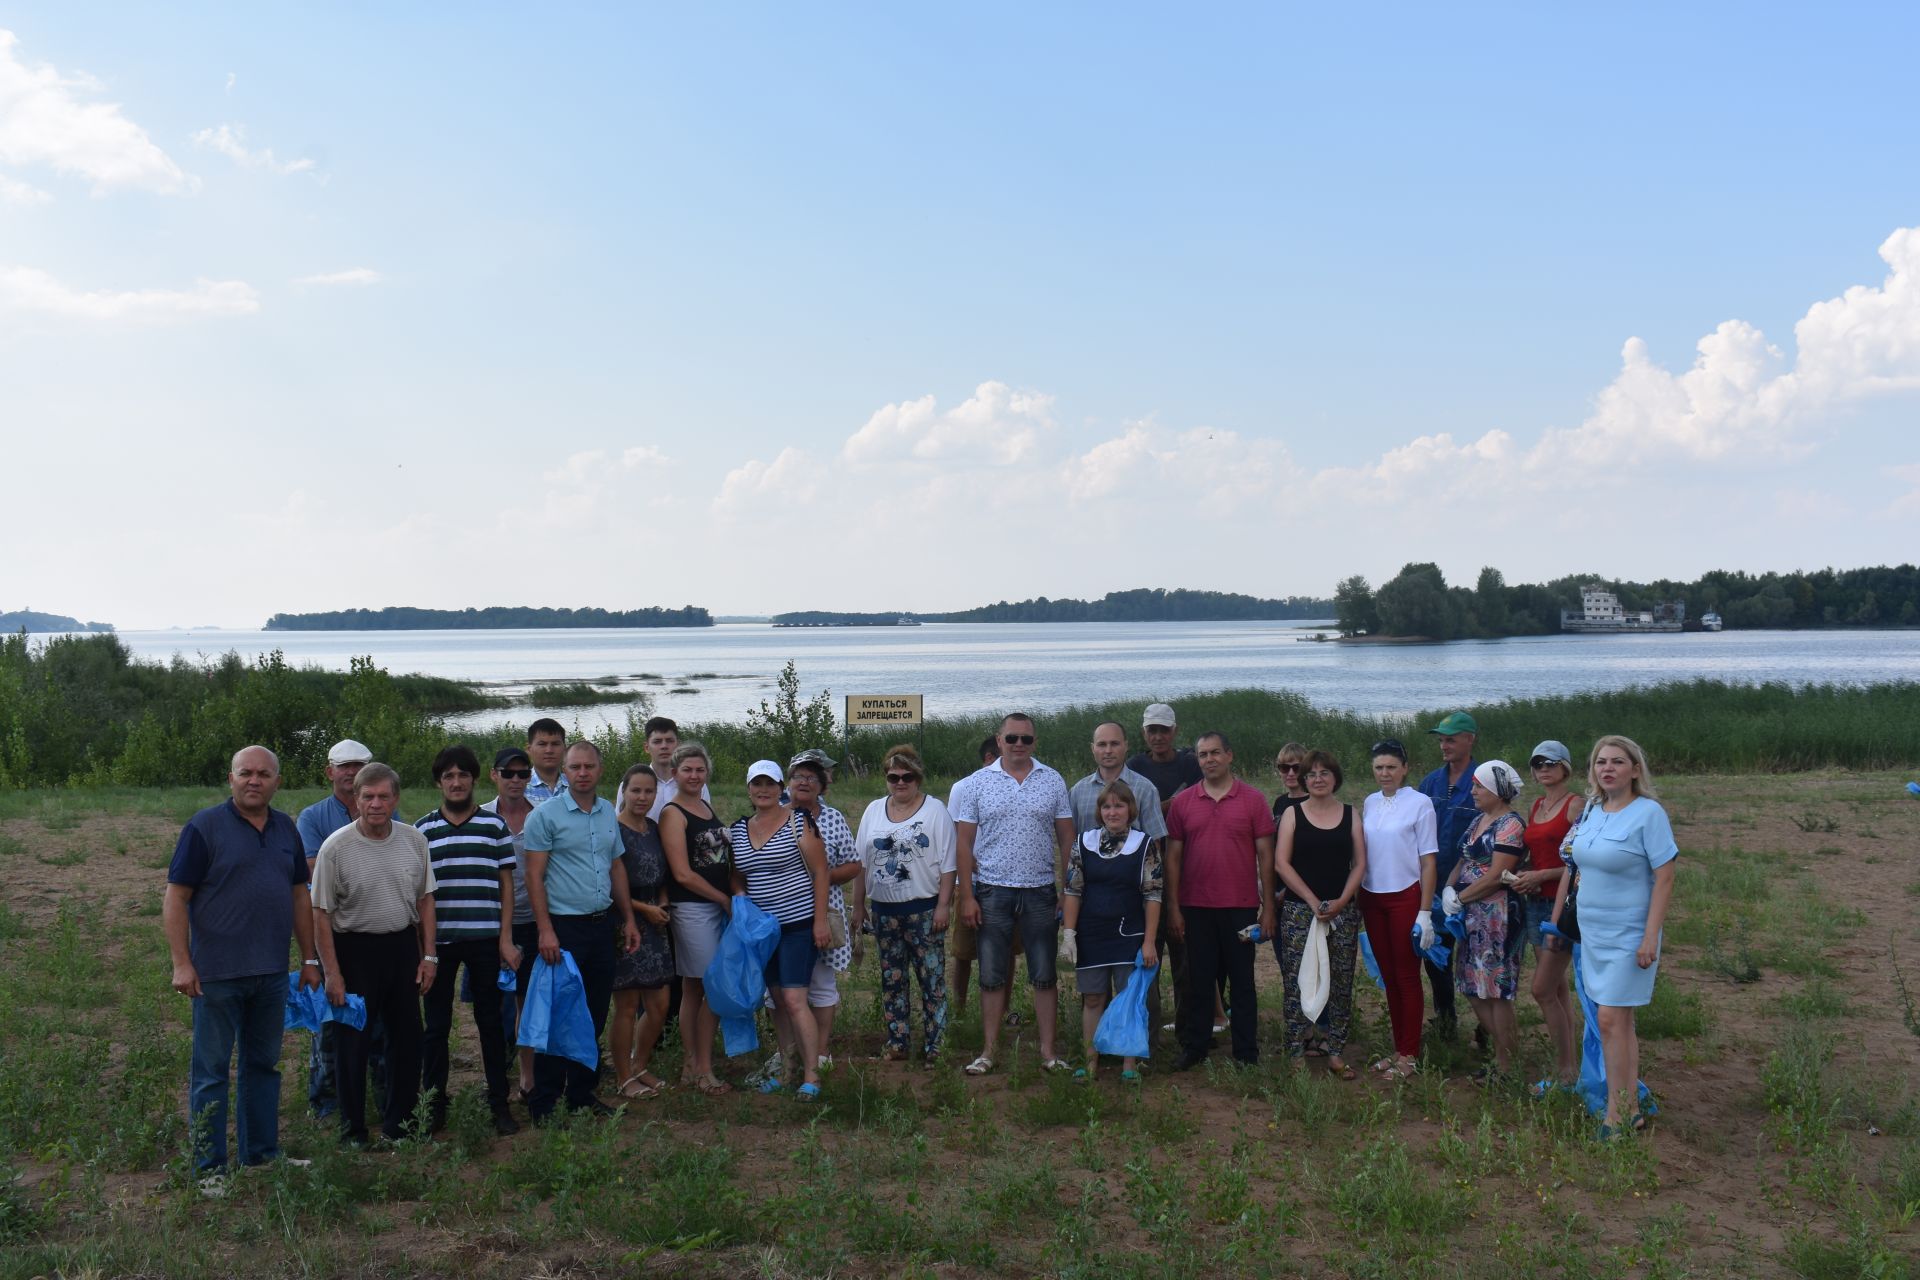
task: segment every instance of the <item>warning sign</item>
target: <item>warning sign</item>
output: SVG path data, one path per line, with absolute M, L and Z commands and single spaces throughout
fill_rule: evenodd
M 893 694 L 889 695 L 847 695 L 844 724 L 850 727 L 920 725 L 923 717 L 923 694 Z

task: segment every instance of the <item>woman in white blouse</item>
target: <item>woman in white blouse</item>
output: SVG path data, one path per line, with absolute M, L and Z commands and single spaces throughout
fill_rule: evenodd
M 1384 983 L 1395 1052 L 1374 1062 L 1372 1067 L 1393 1079 L 1408 1076 L 1417 1071 L 1424 1017 L 1420 955 L 1416 950 L 1415 930 L 1421 951 L 1433 944 L 1435 932 L 1429 909 L 1436 890 L 1437 829 L 1433 805 L 1419 791 L 1405 786 L 1408 770 L 1407 752 L 1399 740 L 1387 739 L 1372 746 L 1372 770 L 1380 789 L 1365 798 L 1361 817 L 1369 856 L 1358 905 Z

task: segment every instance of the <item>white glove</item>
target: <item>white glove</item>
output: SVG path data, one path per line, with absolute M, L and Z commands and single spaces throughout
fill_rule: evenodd
M 1059 960 L 1065 964 L 1077 966 L 1077 943 L 1076 930 L 1071 928 L 1063 928 L 1060 937 L 1058 953 Z
M 1417 945 L 1422 952 L 1432 949 L 1436 941 L 1436 932 L 1430 917 L 1430 913 L 1422 913 L 1415 922 L 1418 936 Z
M 1464 908 L 1456 889 L 1450 885 L 1442 892 L 1442 906 L 1443 914 L 1450 917 L 1460 915 Z

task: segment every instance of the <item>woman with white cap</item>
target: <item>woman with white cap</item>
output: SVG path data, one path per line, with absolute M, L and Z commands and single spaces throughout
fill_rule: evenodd
M 1468 997 L 1478 1019 L 1493 1044 L 1494 1063 L 1475 1075 L 1485 1084 L 1503 1078 L 1511 1069 L 1517 1044 L 1517 1025 L 1514 1008 L 1520 963 L 1520 920 L 1517 900 L 1502 879 L 1525 860 L 1524 821 L 1511 808 L 1522 787 L 1518 772 L 1502 760 L 1485 761 L 1474 769 L 1471 796 L 1479 814 L 1462 839 L 1459 862 L 1442 896 L 1445 915 L 1462 917 L 1466 936 L 1453 950 L 1456 988 Z
M 765 967 L 766 986 L 778 1009 L 784 1013 L 798 1039 L 803 1080 L 796 1094 L 802 1101 L 816 1101 L 820 1095 L 817 1028 L 808 1008 L 808 990 L 812 981 L 817 953 L 829 945 L 826 851 L 816 824 L 806 812 L 780 802 L 784 776 L 778 763 L 761 759 L 748 768 L 747 789 L 753 812 L 729 827 L 734 887 L 780 924 L 779 940 Z
M 1564 866 L 1561 847 L 1585 805 L 1582 797 L 1570 793 L 1571 757 L 1567 747 L 1556 739 L 1539 743 L 1530 754 L 1530 769 L 1545 792 L 1528 807 L 1524 837 L 1531 869 L 1518 873 L 1512 885 L 1522 904 L 1522 949 L 1531 944 L 1538 960 L 1530 985 L 1555 1051 L 1555 1076 L 1536 1085 L 1535 1092 L 1542 1095 L 1555 1085 L 1572 1085 L 1578 1074 L 1577 1016 L 1569 982 L 1571 943 L 1557 933 L 1543 933 L 1540 926 L 1549 919 Z

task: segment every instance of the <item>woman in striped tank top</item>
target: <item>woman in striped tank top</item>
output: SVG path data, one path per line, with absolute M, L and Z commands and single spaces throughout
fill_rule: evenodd
M 781 924 L 780 939 L 764 970 L 767 988 L 779 1007 L 785 1011 L 798 1037 L 803 1082 L 796 1093 L 803 1102 L 819 1098 L 818 1029 L 806 1002 L 817 953 L 829 945 L 826 851 L 823 840 L 806 813 L 780 802 L 784 773 L 775 761 L 761 760 L 750 767 L 746 783 L 753 812 L 730 827 L 734 888 Z

